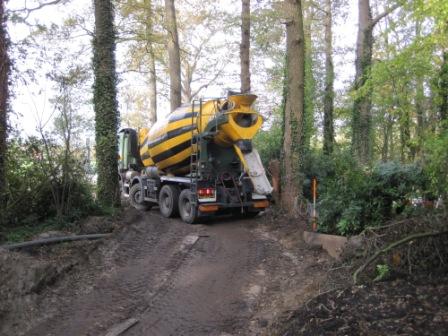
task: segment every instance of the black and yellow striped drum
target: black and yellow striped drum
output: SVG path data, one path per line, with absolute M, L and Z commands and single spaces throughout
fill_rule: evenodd
M 202 106 L 191 104 L 181 106 L 166 117 L 156 122 L 150 129 L 145 128 L 139 129 L 139 149 L 141 159 L 145 167 L 156 166 L 158 170 L 170 174 L 187 174 L 190 166 L 190 157 L 192 153 L 192 138 L 198 131 L 203 133 L 209 123 L 214 122 L 219 114 L 229 114 L 226 122 L 218 126 L 218 131 L 214 138 L 214 142 L 224 147 L 232 146 L 238 140 L 251 140 L 262 125 L 262 117 L 250 107 L 256 99 L 256 95 L 235 95 L 227 98 L 202 102 Z

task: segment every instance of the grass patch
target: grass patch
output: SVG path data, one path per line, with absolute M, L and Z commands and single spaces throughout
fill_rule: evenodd
M 0 236 L 5 243 L 14 243 L 29 240 L 33 237 L 41 233 L 48 231 L 55 231 L 68 229 L 72 223 L 64 221 L 53 219 L 49 219 L 38 225 L 26 225 L 10 228 L 2 228 L 0 232 Z
M 40 222 L 39 220 L 33 217 L 28 220 L 21 225 L 15 226 L 17 227 L 0 226 L 0 243 L 14 243 L 26 241 L 44 232 L 51 231 L 76 231 L 77 226 L 76 223 L 83 218 L 88 217 L 84 215 L 76 216 L 72 215 L 71 217 L 60 218 L 52 217 Z M 96 216 L 101 216 L 110 217 L 114 219 L 118 218 L 121 214 L 123 209 L 114 207 L 98 207 L 89 215 Z

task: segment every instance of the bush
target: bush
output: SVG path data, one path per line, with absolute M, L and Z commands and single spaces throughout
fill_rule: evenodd
M 434 195 L 441 196 L 446 203 L 448 199 L 448 130 L 445 130 L 442 134 L 431 137 L 425 142 L 425 150 L 427 154 L 425 158 L 425 172 L 429 180 L 429 191 Z
M 320 182 L 318 186 L 318 202 L 319 224 L 320 232 L 335 233 L 346 235 L 360 233 L 366 226 L 374 226 L 402 212 L 410 198 L 421 195 L 423 190 L 426 190 L 427 181 L 421 168 L 415 165 L 408 165 L 392 162 L 378 164 L 369 170 L 361 169 L 347 152 L 343 152 L 330 157 L 323 157 L 315 154 L 308 164 L 307 182 L 315 175 Z M 305 196 L 310 197 L 309 192 L 305 192 Z
M 254 146 L 258 151 L 260 155 L 262 161 L 265 167 L 268 167 L 270 161 L 274 159 L 280 159 L 281 152 L 282 148 L 282 131 L 280 123 L 277 121 L 275 121 L 269 130 L 260 130 L 257 134 L 254 139 Z
M 31 138 L 25 141 L 21 140 L 16 140 L 8 144 L 7 177 L 7 203 L 3 226 L 9 228 L 23 226 L 29 227 L 39 225 L 51 218 L 58 217 L 56 221 L 72 221 L 83 217 L 96 210 L 96 206 L 94 202 L 92 188 L 79 161 L 75 157 L 71 157 L 69 169 L 64 174 L 62 170 L 63 165 L 58 162 L 58 157 L 53 155 L 51 159 L 55 161 L 53 165 L 48 165 L 48 159 L 43 153 L 43 143 L 39 140 Z M 58 152 L 58 146 L 54 145 L 52 151 Z M 60 202 L 55 202 L 58 197 Z

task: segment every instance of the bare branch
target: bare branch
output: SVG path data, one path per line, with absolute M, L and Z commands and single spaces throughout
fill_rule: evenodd
M 26 7 L 26 5 L 25 3 L 25 7 L 20 9 L 10 11 L 13 12 L 26 12 L 28 16 L 29 14 L 29 13 L 43 8 L 47 6 L 58 4 L 64 1 L 68 1 L 66 0 L 52 0 L 52 1 L 41 3 L 35 7 L 31 8 Z
M 26 21 L 32 12 L 36 11 L 48 6 L 55 5 L 65 2 L 69 1 L 71 0 L 51 0 L 53 1 L 44 2 L 32 8 L 28 8 L 26 5 L 26 0 L 25 3 L 25 7 L 20 9 L 12 10 L 7 11 L 10 13 L 25 13 L 25 15 L 22 19 L 23 23 L 27 24 L 26 23 Z
M 375 253 L 361 266 L 354 272 L 353 276 L 353 280 L 354 284 L 358 284 L 358 275 L 363 271 L 374 261 L 382 254 L 387 252 L 397 247 L 413 240 L 425 238 L 430 237 L 443 235 L 448 233 L 448 231 L 440 231 L 442 232 L 436 231 L 438 232 L 427 232 L 412 234 L 398 241 L 394 242 L 387 246 L 379 250 Z
M 225 69 L 226 65 L 224 65 L 215 75 L 212 79 L 205 84 L 201 85 L 193 94 L 192 92 L 191 98 L 193 98 L 197 95 L 198 95 L 201 90 L 208 87 L 208 86 L 212 84 L 216 81 L 223 71 Z
M 320 3 L 319 5 L 316 1 L 311 1 L 310 4 L 313 8 L 318 10 L 325 14 L 328 14 L 328 12 L 324 9 L 320 7 Z
M 372 28 L 382 19 L 393 12 L 393 11 L 397 9 L 402 5 L 400 4 L 396 4 L 391 7 L 387 9 L 382 13 L 378 15 L 373 19 L 372 18 L 371 28 Z

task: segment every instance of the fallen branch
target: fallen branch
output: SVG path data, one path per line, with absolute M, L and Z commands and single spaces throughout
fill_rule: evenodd
M 443 231 L 441 232 L 429 232 L 413 234 L 406 237 L 398 241 L 392 243 L 384 248 L 379 250 L 375 253 L 361 266 L 354 272 L 353 277 L 354 284 L 357 284 L 358 280 L 358 275 L 363 271 L 375 260 L 382 254 L 388 252 L 394 248 L 413 240 L 418 239 L 435 236 L 446 234 L 448 233 L 448 231 Z
M 107 237 L 111 234 L 88 234 L 86 235 L 77 235 L 58 237 L 49 238 L 30 241 L 19 243 L 12 244 L 2 245 L 0 247 L 9 250 L 17 249 L 34 246 L 47 245 L 59 243 L 71 241 L 87 240 L 91 240 L 98 239 Z
M 385 225 L 379 226 L 370 226 L 366 227 L 363 231 L 370 231 L 372 232 L 378 230 L 389 228 L 393 226 L 405 223 L 410 221 L 410 219 L 403 219 L 405 220 L 395 221 L 393 222 Z

